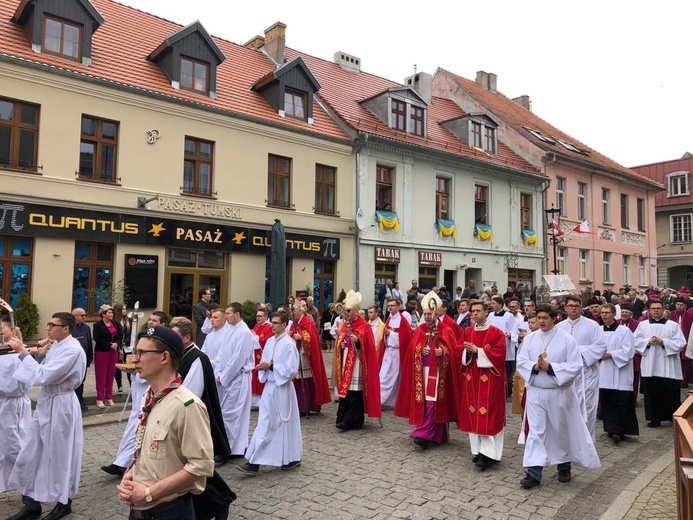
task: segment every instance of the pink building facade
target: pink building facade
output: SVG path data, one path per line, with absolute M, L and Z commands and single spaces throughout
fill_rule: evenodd
M 564 234 L 557 248 L 557 263 L 560 274 L 568 275 L 578 290 L 586 288 L 617 290 L 626 285 L 641 289 L 657 283 L 657 239 L 655 231 L 655 194 L 664 189 L 658 182 L 619 164 L 564 133 L 532 113 L 528 95 L 510 99 L 497 90 L 497 79 L 494 74 L 479 72 L 474 82 L 442 69 L 437 69 L 433 81 L 433 95 L 453 99 L 465 112 L 487 114 L 498 122 L 498 138 L 517 154 L 543 171 L 548 179 L 544 194 L 544 209 L 560 208 L 560 226 Z M 546 274 L 554 268 L 553 249 L 547 242 Z M 579 233 L 572 230 L 586 221 L 593 234 Z

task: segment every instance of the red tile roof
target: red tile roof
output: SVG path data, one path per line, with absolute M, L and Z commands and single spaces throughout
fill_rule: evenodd
M 426 138 L 394 130 L 368 110 L 361 102 L 386 91 L 391 88 L 400 88 L 405 85 L 367 73 L 345 70 L 335 63 L 308 55 L 292 49 L 287 49 L 287 60 L 300 55 L 321 85 L 318 96 L 328 104 L 352 129 L 380 136 L 397 142 L 424 147 L 493 165 L 500 166 L 544 176 L 542 172 L 516 154 L 505 145 L 499 142 L 498 153 L 493 155 L 469 147 L 438 123 L 466 115 L 454 102 L 441 98 L 433 98 L 427 110 L 427 122 L 428 134 Z
M 683 158 L 673 160 L 633 167 L 632 170 L 639 174 L 647 177 L 666 186 L 668 185 L 667 175 L 676 172 L 689 172 L 688 179 L 688 190 L 690 195 L 667 197 L 667 191 L 658 192 L 655 196 L 655 206 L 658 208 L 662 207 L 686 205 L 693 204 L 693 189 L 691 185 L 693 178 L 690 174 L 693 170 L 693 158 Z
M 462 77 L 443 69 L 439 69 L 438 73 L 446 74 L 473 98 L 482 104 L 493 114 L 497 115 L 535 145 L 543 150 L 552 152 L 586 165 L 603 169 L 623 175 L 639 177 L 644 180 L 650 180 L 628 168 L 623 166 L 594 150 L 548 123 L 535 114 L 516 103 L 501 93 L 488 91 L 474 81 Z M 526 127 L 538 131 L 543 135 L 555 140 L 559 139 L 573 145 L 587 154 L 580 153 L 567 149 L 559 143 L 550 144 L 543 141 L 531 133 Z
M 163 72 L 156 64 L 146 60 L 147 56 L 163 42 L 166 37 L 183 26 L 110 0 L 92 0 L 93 5 L 107 21 L 92 36 L 92 62 L 90 66 L 45 54 L 33 52 L 22 27 L 10 21 L 20 0 L 0 0 L 0 56 L 7 56 L 52 67 L 56 69 L 106 81 L 194 103 L 200 106 L 237 114 L 273 124 L 333 139 L 348 140 L 347 136 L 318 105 L 314 105 L 313 124 L 280 117 L 260 94 L 250 90 L 250 86 L 260 77 L 274 71 L 274 65 L 261 53 L 218 38 L 212 38 L 227 58 L 217 69 L 216 99 L 173 88 Z

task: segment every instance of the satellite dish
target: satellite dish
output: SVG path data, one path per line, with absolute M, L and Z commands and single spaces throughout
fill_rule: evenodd
M 364 211 L 360 207 L 357 209 L 356 216 L 356 225 L 359 230 L 362 230 L 366 228 L 366 219 Z

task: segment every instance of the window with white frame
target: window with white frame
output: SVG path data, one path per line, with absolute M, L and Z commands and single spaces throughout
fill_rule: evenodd
M 556 208 L 560 209 L 560 216 L 566 216 L 565 192 L 566 186 L 566 179 L 561 177 L 556 177 Z
M 629 229 L 629 195 L 621 193 L 620 197 L 621 205 L 620 203 L 621 215 L 621 227 L 624 229 Z
M 692 214 L 682 214 L 678 215 L 673 215 L 670 217 L 671 239 L 672 242 L 689 242 L 693 240 L 692 230 L 693 216 Z
M 608 252 L 603 252 L 603 279 L 605 283 L 612 282 L 612 276 L 611 265 L 612 253 Z
M 610 190 L 602 187 L 602 222 L 606 225 L 610 225 Z
M 579 252 L 579 278 L 582 280 L 589 280 L 589 268 L 588 261 L 589 251 L 580 249 Z
M 623 255 L 623 265 L 622 278 L 623 276 L 622 285 L 630 285 L 630 267 L 631 257 L 628 255 Z
M 565 273 L 565 269 L 567 257 L 567 248 L 563 247 L 557 247 L 556 251 L 557 257 L 557 266 L 560 274 Z
M 646 221 L 646 214 L 645 199 L 637 198 L 636 202 L 637 218 L 637 230 L 643 232 L 645 231 Z
M 646 258 L 640 256 L 639 261 L 639 285 L 644 286 L 648 285 L 647 284 L 646 267 Z
M 528 193 L 520 193 L 520 208 L 521 212 L 520 217 L 522 229 L 527 230 L 533 230 L 532 215 L 532 195 Z
M 450 201 L 452 180 L 450 177 L 442 175 L 436 175 L 436 219 L 451 219 L 451 206 Z
M 578 219 L 581 221 L 587 219 L 587 184 L 583 183 L 578 183 Z
M 688 178 L 689 171 L 677 171 L 667 175 L 668 183 L 668 190 L 667 197 L 672 197 L 689 195 Z

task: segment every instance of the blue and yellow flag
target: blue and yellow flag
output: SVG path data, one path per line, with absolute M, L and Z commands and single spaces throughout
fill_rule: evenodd
M 399 228 L 399 222 L 397 214 L 398 213 L 381 210 L 376 210 L 376 218 L 379 225 L 380 230 L 384 231 L 387 229 L 393 229 L 396 233 Z
M 483 224 L 475 224 L 475 229 L 474 234 L 478 240 L 490 241 L 491 243 L 493 240 L 492 228 L 491 225 Z
M 531 230 L 522 230 L 521 235 L 522 233 L 522 239 L 525 246 L 533 245 L 538 248 L 538 238 L 535 231 Z
M 452 237 L 453 240 L 456 239 L 456 225 L 454 220 L 437 219 L 436 224 L 437 230 L 440 238 L 447 237 Z

